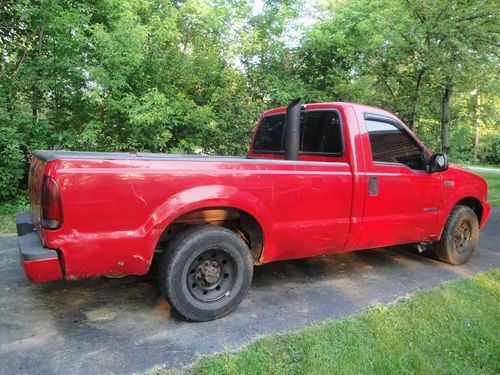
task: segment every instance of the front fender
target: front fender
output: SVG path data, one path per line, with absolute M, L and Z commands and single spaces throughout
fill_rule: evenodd
M 487 197 L 487 184 L 484 178 L 469 171 L 461 167 L 451 164 L 449 170 L 443 174 L 444 191 L 443 192 L 443 205 L 442 214 L 439 221 L 439 225 L 442 231 L 443 230 L 449 215 L 454 207 L 461 201 L 465 199 L 473 199 L 483 206 L 483 216 L 480 225 L 482 227 L 486 221 L 489 211 L 489 206 L 486 201 Z

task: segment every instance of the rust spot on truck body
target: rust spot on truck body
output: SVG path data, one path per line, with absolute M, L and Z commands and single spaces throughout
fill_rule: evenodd
M 182 216 L 175 221 L 175 223 L 195 224 L 204 223 L 216 222 L 230 220 L 235 220 L 239 219 L 240 215 L 238 210 L 230 208 L 219 209 L 216 208 L 212 209 L 205 209 L 194 211 Z

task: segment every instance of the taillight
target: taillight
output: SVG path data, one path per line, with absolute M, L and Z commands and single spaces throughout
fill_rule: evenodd
M 57 229 L 61 227 L 63 221 L 62 210 L 58 185 L 54 179 L 48 176 L 44 176 L 41 205 L 42 215 L 41 222 L 43 228 L 48 229 Z

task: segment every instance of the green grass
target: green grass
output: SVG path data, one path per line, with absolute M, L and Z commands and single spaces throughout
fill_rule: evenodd
M 292 333 L 270 336 L 254 342 L 240 352 L 222 354 L 203 358 L 185 372 L 189 374 L 429 374 L 500 374 L 500 269 L 477 275 L 470 279 L 464 279 L 444 284 L 433 290 L 421 292 L 411 297 L 392 304 L 370 308 L 359 315 L 339 320 L 322 322 Z
M 496 172 L 490 171 L 486 171 L 471 169 L 472 172 L 480 175 L 487 180 L 488 186 L 488 200 L 492 207 L 500 207 L 500 167 Z
M 16 232 L 15 223 L 15 216 L 18 211 L 26 210 L 29 207 L 26 193 L 20 195 L 17 199 L 9 202 L 0 203 L 0 233 L 12 233 Z

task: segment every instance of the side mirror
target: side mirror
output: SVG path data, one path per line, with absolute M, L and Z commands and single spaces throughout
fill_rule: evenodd
M 448 156 L 442 153 L 438 153 L 433 155 L 432 156 L 427 167 L 428 172 L 431 173 L 442 171 L 446 171 L 448 168 L 449 163 L 448 160 Z

